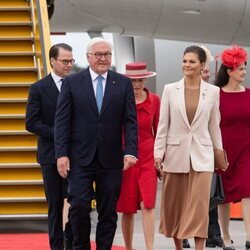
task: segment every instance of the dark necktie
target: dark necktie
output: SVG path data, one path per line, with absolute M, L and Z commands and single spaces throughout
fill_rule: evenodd
M 60 91 L 61 91 L 64 83 L 64 79 L 62 77 L 61 80 L 61 84 Z

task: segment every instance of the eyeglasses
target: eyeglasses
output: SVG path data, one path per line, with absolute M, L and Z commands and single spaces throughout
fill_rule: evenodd
M 64 66 L 65 65 L 66 66 L 70 63 L 72 66 L 75 62 L 75 59 L 68 60 L 64 59 L 63 60 L 61 59 L 57 59 L 59 58 L 55 59 L 58 60 L 62 62 Z
M 86 53 L 88 54 L 93 55 L 97 58 L 95 59 L 99 59 L 98 60 L 102 59 L 103 55 L 105 59 L 110 59 L 112 55 L 112 54 L 113 53 L 109 52 L 104 53 L 98 52 L 94 53 Z

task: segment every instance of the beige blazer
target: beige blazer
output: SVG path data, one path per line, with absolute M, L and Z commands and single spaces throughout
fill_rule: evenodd
M 195 115 L 191 125 L 189 123 L 186 112 L 184 88 L 184 78 L 178 82 L 165 85 L 161 101 L 160 116 L 154 149 L 154 157 L 163 159 L 163 170 L 167 172 L 178 173 L 186 173 L 190 171 L 191 163 L 195 171 L 214 171 L 214 158 L 213 147 L 215 148 L 222 149 L 222 145 L 221 134 L 219 124 L 220 120 L 219 103 L 219 88 L 203 81 L 201 81 L 199 101 Z

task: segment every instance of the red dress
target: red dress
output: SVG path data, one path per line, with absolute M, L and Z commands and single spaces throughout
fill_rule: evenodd
M 137 210 L 140 209 L 140 202 L 143 201 L 144 207 L 149 209 L 155 207 L 157 186 L 157 172 L 154 166 L 154 158 L 153 153 L 154 143 L 159 117 L 160 101 L 159 97 L 145 89 L 147 92 L 147 99 L 143 102 L 139 104 L 136 104 L 138 125 L 138 159 L 137 164 L 133 166 L 127 170 L 123 172 L 123 178 L 120 196 L 117 206 L 117 211 L 125 213 L 136 213 Z
M 227 153 L 229 164 L 227 171 L 220 171 L 222 178 L 226 199 L 225 202 L 238 202 L 242 199 L 250 196 L 250 89 L 246 89 L 245 92 L 238 92 L 228 93 L 221 90 L 220 93 L 220 103 L 221 121 L 220 125 L 222 134 L 223 146 Z

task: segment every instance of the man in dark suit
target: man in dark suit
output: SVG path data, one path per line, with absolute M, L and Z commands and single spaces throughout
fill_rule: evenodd
M 28 100 L 26 112 L 26 129 L 34 134 L 38 135 L 38 161 L 41 166 L 45 190 L 46 197 L 48 204 L 48 216 L 49 238 L 50 246 L 52 250 L 64 250 L 63 237 L 63 215 L 64 199 L 66 198 L 67 184 L 65 179 L 58 174 L 56 163 L 54 145 L 54 122 L 58 96 L 61 89 L 62 79 L 70 73 L 74 62 L 72 52 L 72 48 L 66 44 L 63 43 L 52 46 L 49 52 L 50 62 L 52 69 L 52 73 L 35 83 L 31 85 Z M 70 237 L 72 240 L 72 233 L 70 223 L 66 223 L 65 228 L 65 237 L 66 241 L 70 241 Z M 68 242 L 64 249 L 72 249 L 70 242 Z
M 58 170 L 61 176 L 67 177 L 69 188 L 70 217 L 73 233 L 73 245 L 75 250 L 90 250 L 90 233 L 91 227 L 90 222 L 91 200 L 95 197 L 97 204 L 98 220 L 96 232 L 96 240 L 97 250 L 110 250 L 111 248 L 117 224 L 116 204 L 119 196 L 122 177 L 122 170 L 131 167 L 136 163 L 137 151 L 137 123 L 135 102 L 131 79 L 110 70 L 112 46 L 109 42 L 101 38 L 93 38 L 87 47 L 87 58 L 90 68 L 66 78 L 64 87 L 58 101 L 55 123 L 55 145 Z M 93 181 L 96 187 L 95 194 L 93 188 Z

